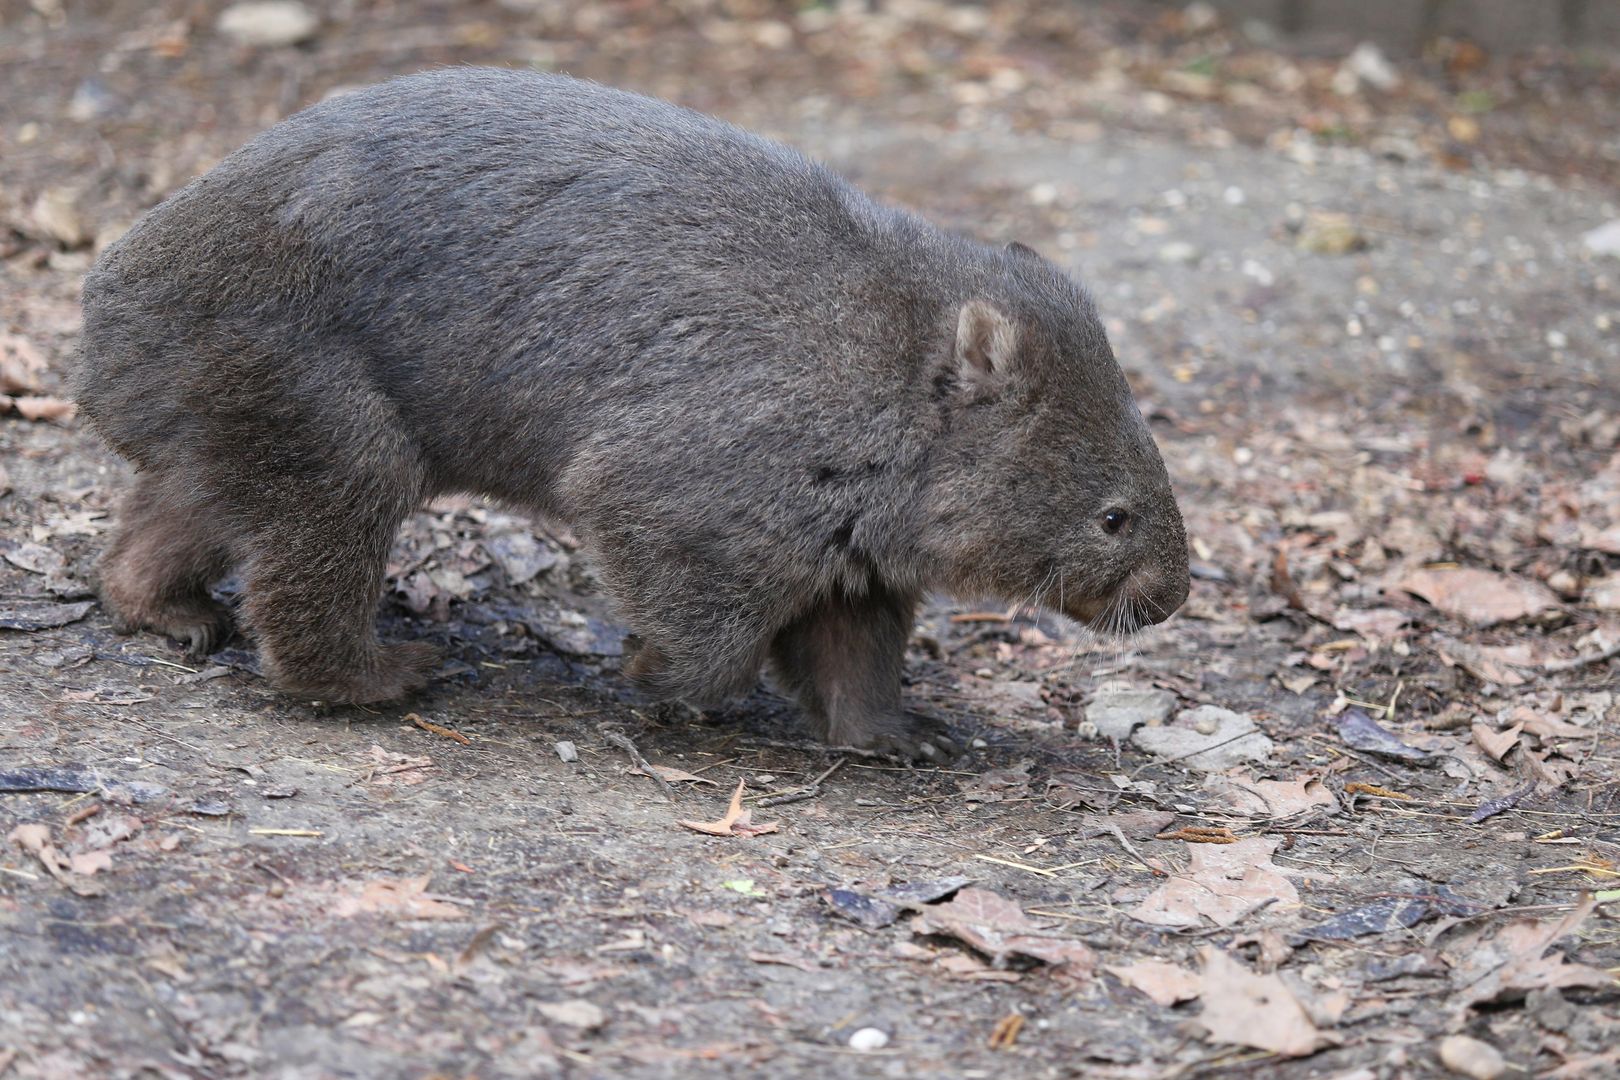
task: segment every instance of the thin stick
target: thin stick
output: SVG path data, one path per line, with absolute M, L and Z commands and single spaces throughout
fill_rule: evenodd
M 809 800 L 818 797 L 821 793 L 821 785 L 831 774 L 843 765 L 849 759 L 841 757 L 824 770 L 807 785 L 798 790 L 781 795 L 763 798 L 757 801 L 758 807 L 768 807 Z
M 666 799 L 671 802 L 676 801 L 673 789 L 669 782 L 659 775 L 643 756 L 630 738 L 617 728 L 603 727 L 599 731 L 606 740 L 624 750 L 637 768 L 655 781 L 661 789 Z
M 1557 673 L 1575 670 L 1593 664 L 1602 662 L 1620 655 L 1620 643 L 1599 652 L 1585 656 L 1581 656 L 1570 659 L 1550 662 L 1539 665 L 1539 669 L 1545 673 Z

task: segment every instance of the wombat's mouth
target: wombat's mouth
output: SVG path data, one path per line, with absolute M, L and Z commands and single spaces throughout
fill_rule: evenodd
M 1122 586 L 1106 596 L 1072 601 L 1067 605 L 1064 613 L 1094 631 L 1107 636 L 1124 636 L 1165 620 L 1171 611 L 1160 612 L 1148 598 Z

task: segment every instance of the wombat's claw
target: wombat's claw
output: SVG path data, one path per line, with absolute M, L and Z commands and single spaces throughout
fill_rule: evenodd
M 945 764 L 959 756 L 962 750 L 947 735 L 939 731 L 930 731 L 925 734 L 913 730 L 893 733 L 883 733 L 871 741 L 871 748 L 902 763 L 920 763 L 938 766 Z
M 222 608 L 209 610 L 188 610 L 176 612 L 171 616 L 155 623 L 152 627 L 182 645 L 186 658 L 195 661 L 208 656 L 227 641 L 235 630 L 229 611 Z
M 234 627 L 229 615 L 222 612 L 218 617 L 212 620 L 191 624 L 182 628 L 177 636 L 186 643 L 186 656 L 193 660 L 200 660 L 210 655 L 223 645 L 230 638 L 234 631 Z

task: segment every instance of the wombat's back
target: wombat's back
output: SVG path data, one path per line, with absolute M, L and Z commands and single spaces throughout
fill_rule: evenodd
M 561 77 L 485 69 L 457 69 L 404 78 L 330 99 L 274 127 L 150 213 L 103 256 L 87 280 L 79 401 L 110 444 L 140 465 L 196 443 L 223 409 L 234 426 L 248 409 L 282 430 L 340 421 L 319 403 L 341 385 L 340 407 L 398 414 L 442 487 L 491 488 L 497 478 L 476 475 L 478 433 L 531 440 L 535 495 L 595 431 L 627 435 L 660 412 L 713 409 L 738 391 L 792 410 L 847 382 L 848 364 L 882 372 L 887 358 L 919 338 L 937 305 L 917 302 L 916 289 L 950 291 L 939 270 L 956 258 L 957 244 L 908 217 L 879 208 L 799 154 L 719 121 L 661 102 Z M 917 246 L 937 248 L 944 259 L 917 259 Z

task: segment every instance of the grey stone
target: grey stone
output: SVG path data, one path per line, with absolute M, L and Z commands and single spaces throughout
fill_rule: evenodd
M 1206 705 L 1179 713 L 1170 726 L 1138 728 L 1130 738 L 1133 743 L 1162 760 L 1202 772 L 1221 772 L 1245 762 L 1263 760 L 1270 756 L 1275 745 L 1247 716 L 1215 706 Z
M 1098 735 L 1116 741 L 1126 740 L 1137 727 L 1162 725 L 1174 709 L 1177 699 L 1174 693 L 1162 689 L 1109 688 L 1098 692 L 1086 710 L 1086 719 L 1095 726 Z

